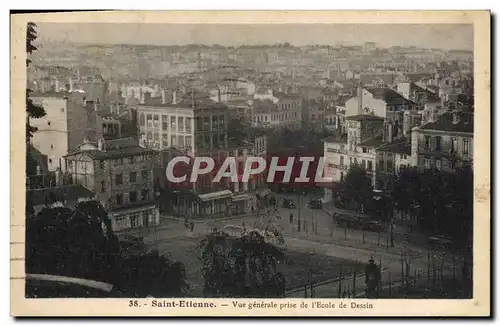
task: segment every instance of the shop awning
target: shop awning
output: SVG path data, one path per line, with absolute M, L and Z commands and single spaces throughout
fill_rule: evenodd
M 251 195 L 247 194 L 235 194 L 237 195 L 233 195 L 232 200 L 233 201 L 240 201 L 249 200 L 253 197 Z
M 210 193 L 202 194 L 198 195 L 201 201 L 205 202 L 206 201 L 218 199 L 227 198 L 232 196 L 234 194 L 229 190 L 221 190 L 223 191 L 219 191 Z
M 257 191 L 257 194 L 261 197 L 263 197 L 267 195 L 271 192 L 270 189 L 266 188 L 267 189 L 262 189 Z

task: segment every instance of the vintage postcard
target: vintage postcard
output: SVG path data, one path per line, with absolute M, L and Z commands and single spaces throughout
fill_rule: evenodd
M 11 167 L 11 315 L 18 316 L 490 316 L 490 13 L 486 11 L 342 11 L 155 12 L 111 11 L 13 15 L 11 21 Z

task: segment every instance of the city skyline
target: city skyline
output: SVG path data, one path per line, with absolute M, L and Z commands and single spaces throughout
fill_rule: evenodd
M 250 45 L 266 45 L 286 42 L 296 46 L 315 45 L 319 44 L 330 45 L 358 45 L 368 42 L 375 42 L 379 47 L 402 46 L 413 46 L 425 48 L 438 48 L 446 50 L 473 50 L 474 45 L 473 36 L 473 26 L 469 24 L 396 24 L 376 24 L 271 24 L 239 24 L 168 24 L 106 23 L 38 23 L 39 44 L 45 41 L 67 41 L 79 43 L 149 45 L 167 46 L 193 44 L 233 46 Z

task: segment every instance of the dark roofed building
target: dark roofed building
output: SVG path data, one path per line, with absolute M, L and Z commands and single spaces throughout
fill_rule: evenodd
M 405 106 L 415 105 L 415 102 L 407 99 L 403 96 L 394 90 L 389 88 L 383 87 L 385 88 L 367 88 L 366 90 L 372 94 L 374 98 L 379 99 L 385 101 L 388 105 L 396 107 Z
M 91 200 L 94 198 L 94 193 L 89 189 L 81 185 L 69 185 L 51 188 L 35 189 L 26 190 L 26 197 L 28 210 L 34 213 L 35 215 L 43 209 L 49 207 L 66 207 L 72 209 L 74 209 L 79 202 Z
M 412 164 L 422 170 L 429 169 L 436 169 L 446 171 L 453 171 L 464 166 L 471 166 L 473 159 L 474 114 L 467 112 L 461 112 L 457 110 L 439 115 L 434 112 L 430 118 L 430 121 L 423 125 L 412 129 Z
M 372 115 L 366 115 L 360 114 L 362 115 L 358 115 L 350 116 L 346 117 L 346 120 L 361 121 L 382 121 L 385 119 L 383 118 L 378 116 Z

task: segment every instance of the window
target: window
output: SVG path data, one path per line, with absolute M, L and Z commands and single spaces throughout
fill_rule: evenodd
M 194 146 L 192 144 L 192 136 L 186 136 L 185 139 L 185 147 L 190 147 Z
M 393 170 L 393 162 L 392 160 L 388 160 L 387 163 L 387 172 L 392 172 Z
M 203 131 L 210 131 L 210 118 L 208 117 L 204 117 L 203 120 Z
M 101 181 L 101 192 L 105 192 L 106 190 L 106 185 L 105 181 Z
M 140 226 L 139 221 L 139 213 L 133 213 L 133 215 L 132 213 L 130 217 L 131 223 L 131 227 L 138 227 Z
M 141 179 L 144 181 L 149 181 L 150 171 L 146 170 L 145 170 L 141 172 Z
M 177 117 L 175 116 L 171 116 L 170 118 L 170 122 L 171 132 L 176 132 L 177 130 Z
M 153 119 L 154 117 L 153 125 L 154 123 L 154 128 L 159 128 L 159 115 L 154 115 Z
M 152 115 L 151 114 L 147 114 L 146 121 L 147 119 L 147 125 L 148 127 L 152 127 L 153 123 L 152 119 Z
M 51 124 L 51 122 L 49 121 L 47 123 L 49 127 Z
M 62 108 L 60 109 L 61 113 L 64 113 L 64 108 Z
M 130 203 L 135 203 L 137 200 L 137 193 L 136 191 L 133 191 L 129 192 L 129 197 Z
M 175 135 L 171 135 L 171 146 L 174 147 L 178 146 L 177 141 L 177 136 Z
M 153 135 L 153 139 L 155 142 L 159 142 L 159 134 L 158 132 L 154 132 Z
M 51 149 L 55 148 L 54 147 L 53 143 L 52 145 L 51 143 Z
M 366 160 L 362 160 L 361 165 L 362 168 L 366 168 Z
M 365 147 L 363 147 L 362 150 L 363 153 L 367 153 L 367 148 Z
M 145 124 L 145 120 L 144 113 L 140 113 L 139 116 L 139 124 L 140 126 L 144 126 Z
M 458 151 L 458 140 L 456 138 L 452 138 L 452 150 L 451 148 L 452 153 L 457 153 Z
M 135 157 L 133 156 L 132 155 L 129 159 L 129 160 L 132 165 L 135 161 Z
M 225 133 L 222 133 L 218 135 L 219 139 L 219 145 L 224 148 L 226 147 L 225 136 L 226 136 Z
M 340 156 L 340 165 L 343 166 L 344 164 L 344 156 Z
M 430 136 L 425 136 L 425 149 L 428 150 L 430 149 Z
M 168 129 L 168 115 L 162 115 L 162 127 L 163 131 L 167 131 Z
M 136 172 L 130 172 L 129 175 L 129 182 L 131 183 L 135 183 L 136 181 Z
M 197 132 L 201 132 L 203 129 L 203 122 L 202 118 L 195 118 L 195 125 L 196 125 L 195 127 Z
M 123 184 L 123 176 L 120 172 L 120 174 L 116 174 L 115 177 L 115 185 L 119 185 Z
M 143 189 L 141 192 L 141 200 L 144 201 L 148 200 L 149 198 L 149 193 L 148 189 Z
M 469 139 L 465 138 L 463 140 L 463 154 L 468 155 L 469 153 L 469 149 L 470 143 Z
M 218 130 L 219 127 L 218 122 L 218 116 L 212 116 L 212 130 Z
M 441 170 L 442 164 L 441 159 L 437 159 L 435 163 L 436 167 L 437 170 Z
M 344 179 L 344 174 L 342 171 L 340 174 L 340 180 L 343 181 Z
M 370 161 L 367 161 L 367 171 L 372 171 L 373 167 L 373 165 L 372 161 L 368 160 Z
M 178 132 L 184 132 L 185 127 L 184 122 L 184 117 L 178 117 Z
M 435 150 L 438 150 L 438 152 L 441 148 L 441 136 L 436 136 L 435 139 Z
M 116 197 L 116 205 L 118 205 L 118 206 L 123 204 L 123 194 L 117 194 Z
M 203 148 L 207 148 L 206 149 L 210 148 L 211 141 L 210 140 L 210 136 L 208 135 L 204 135 L 203 138 Z
M 425 158 L 424 161 L 424 168 L 427 169 L 431 169 L 431 163 L 429 158 Z
M 192 131 L 192 118 L 188 117 L 186 117 L 185 120 L 185 130 L 187 133 L 191 133 Z
M 379 169 L 383 171 L 385 170 L 384 165 L 384 160 L 382 159 L 380 159 L 379 162 L 378 170 Z

